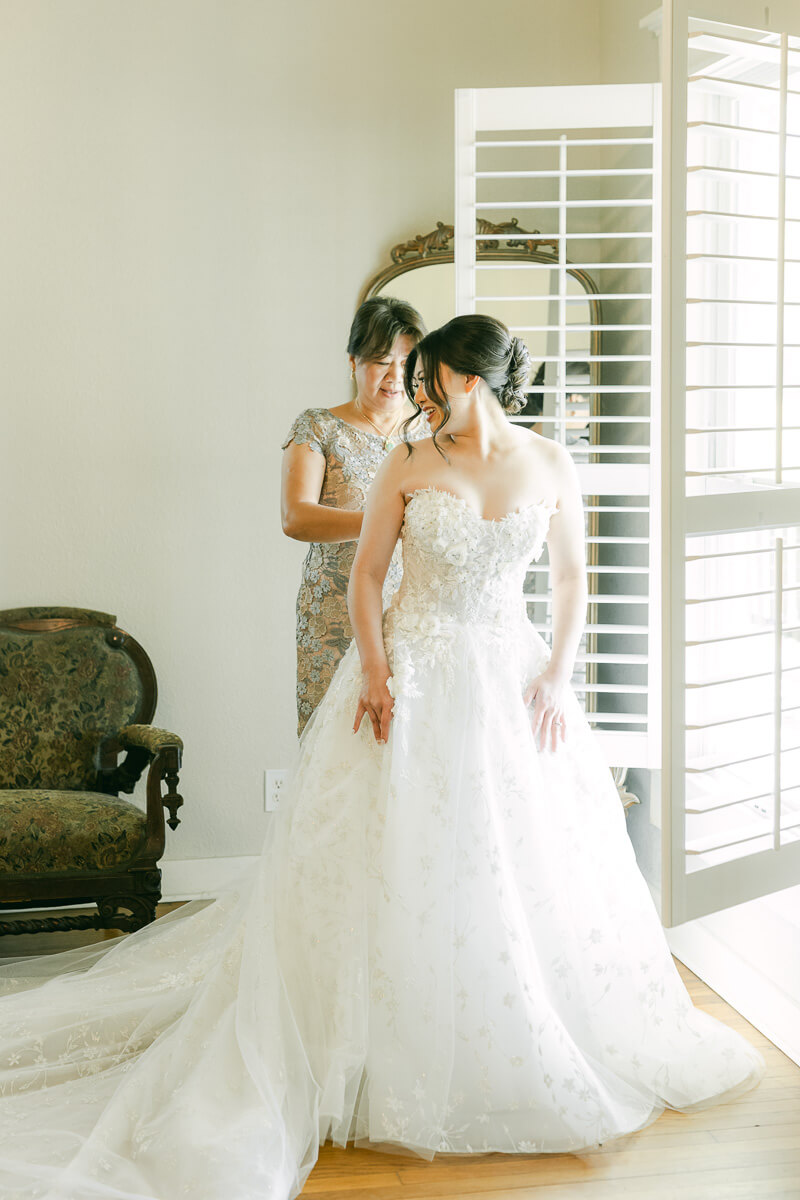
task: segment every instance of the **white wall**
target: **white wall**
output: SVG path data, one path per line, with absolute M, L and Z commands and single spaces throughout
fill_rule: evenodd
M 262 770 L 286 763 L 294 732 L 294 597 L 302 549 L 281 536 L 277 513 L 279 442 L 301 406 L 341 402 L 348 387 L 343 345 L 359 288 L 396 243 L 452 216 L 452 95 L 454 87 L 562 83 L 655 78 L 656 41 L 637 26 L 650 5 L 616 0 L 497 0 L 491 5 L 467 0 L 177 0 L 5 0 L 0 11 L 0 135 L 5 179 L 0 199 L 0 355 L 4 409 L 1 604 L 64 603 L 106 609 L 145 644 L 155 661 L 162 691 L 157 720 L 185 737 L 184 824 L 169 840 L 168 858 L 187 859 L 253 853 L 263 837 Z

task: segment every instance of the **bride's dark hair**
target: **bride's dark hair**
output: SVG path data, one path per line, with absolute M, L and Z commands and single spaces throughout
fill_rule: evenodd
M 502 322 L 491 316 L 480 314 L 469 314 L 454 318 L 422 339 L 409 355 L 405 367 L 405 389 L 415 408 L 415 412 L 403 426 L 404 436 L 410 424 L 421 410 L 414 397 L 414 381 L 422 374 L 426 395 L 441 410 L 443 420 L 433 435 L 434 445 L 441 451 L 437 438 L 451 416 L 451 408 L 441 382 L 441 364 L 458 374 L 478 375 L 487 383 L 506 412 L 513 415 L 523 409 L 530 370 L 530 356 L 523 340 L 513 336 Z

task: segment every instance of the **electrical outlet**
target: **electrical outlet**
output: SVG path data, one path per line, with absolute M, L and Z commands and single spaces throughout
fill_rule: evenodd
M 279 808 L 287 773 L 285 769 L 264 771 L 264 810 L 268 812 L 275 811 Z

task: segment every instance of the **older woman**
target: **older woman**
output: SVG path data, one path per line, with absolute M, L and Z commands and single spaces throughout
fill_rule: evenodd
M 349 577 L 361 527 L 366 496 L 375 473 L 390 449 L 400 440 L 403 423 L 415 412 L 404 391 L 403 374 L 406 358 L 426 332 L 421 316 L 409 303 L 390 297 L 375 297 L 364 302 L 354 316 L 347 347 L 356 394 L 350 402 L 330 408 L 309 408 L 297 416 L 284 443 L 281 506 L 283 530 L 288 536 L 311 544 L 305 559 L 297 602 L 297 699 L 299 735 L 323 697 L 338 663 L 353 636 L 345 601 Z M 398 550 L 387 576 L 384 595 L 390 595 L 400 582 L 401 566 Z M 424 416 L 417 416 L 407 435 L 414 441 L 429 434 Z

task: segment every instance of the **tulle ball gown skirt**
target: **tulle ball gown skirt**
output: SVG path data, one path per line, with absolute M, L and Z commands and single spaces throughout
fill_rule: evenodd
M 541 546 L 550 513 L 535 505 L 500 522 L 484 522 L 447 494 L 428 491 L 408 505 L 404 530 L 405 580 L 384 621 L 396 703 L 389 742 L 378 746 L 368 728 L 351 733 L 361 677 L 352 646 L 301 742 L 298 765 L 258 863 L 240 884 L 206 906 L 183 909 L 110 946 L 4 966 L 0 978 L 0 1193 L 9 1200 L 178 1200 L 287 1200 L 298 1193 L 323 1141 L 407 1148 L 420 1154 L 577 1151 L 645 1126 L 667 1106 L 687 1110 L 729 1099 L 759 1081 L 763 1059 L 741 1036 L 693 1007 L 673 963 L 646 885 L 637 868 L 615 787 L 574 697 L 569 698 L 567 741 L 554 751 L 536 747 L 521 689 L 547 663 L 547 648 L 526 620 L 520 596 L 526 565 Z

